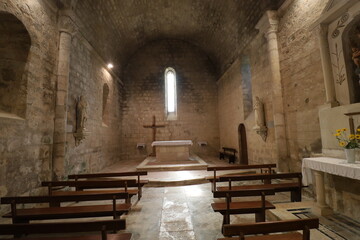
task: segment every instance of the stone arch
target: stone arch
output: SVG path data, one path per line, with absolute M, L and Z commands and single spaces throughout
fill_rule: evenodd
M 355 103 L 360 102 L 360 56 L 353 59 L 353 49 L 357 48 L 360 54 L 360 15 L 354 18 L 350 23 L 345 26 L 342 36 L 342 41 L 345 61 L 346 71 L 347 74 L 350 103 Z M 347 17 L 346 13 L 342 18 Z M 358 67 L 355 63 L 356 60 L 358 63 Z
M 107 123 L 106 119 L 107 105 L 109 94 L 110 90 L 108 84 L 106 83 L 105 82 L 103 86 L 103 90 L 102 107 L 102 122 L 106 124 Z
M 0 11 L 0 112 L 1 116 L 16 116 L 25 118 L 26 110 L 27 86 L 27 77 L 26 64 L 27 62 L 31 44 L 31 38 L 25 26 L 20 20 L 10 13 Z

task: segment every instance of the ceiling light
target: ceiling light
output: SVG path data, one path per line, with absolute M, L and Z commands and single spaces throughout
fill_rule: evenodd
M 110 64 L 107 64 L 107 68 L 110 69 L 112 69 L 114 67 L 112 63 L 108 63 Z

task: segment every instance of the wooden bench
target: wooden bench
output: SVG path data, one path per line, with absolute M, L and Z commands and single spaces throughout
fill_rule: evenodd
M 46 181 L 42 182 L 42 186 L 48 187 L 49 196 L 59 196 L 74 195 L 95 194 L 110 193 L 110 194 L 122 192 L 125 192 L 129 194 L 129 198 L 127 199 L 127 203 L 131 203 L 131 197 L 139 193 L 137 189 L 128 189 L 128 185 L 132 186 L 137 183 L 135 179 L 131 179 L 129 180 L 113 180 L 91 181 Z M 75 188 L 76 191 L 59 191 L 57 187 L 68 187 Z M 114 190 L 102 190 L 82 191 L 88 189 L 98 189 L 101 188 L 101 189 L 108 188 L 121 188 Z M 52 202 L 51 206 L 60 206 L 60 203 L 56 203 Z
M 219 182 L 227 181 L 229 183 L 227 187 L 218 187 L 215 189 L 219 191 L 240 190 L 272 189 L 276 192 L 291 192 L 291 202 L 300 202 L 302 197 L 301 198 L 302 184 L 302 172 L 296 172 L 294 173 L 289 173 L 267 174 L 249 174 L 245 175 L 223 176 L 219 177 Z M 233 181 L 250 181 L 252 180 L 259 180 L 263 182 L 263 184 L 249 185 L 233 186 Z M 271 181 L 275 179 L 282 179 L 280 180 L 289 179 L 298 179 L 294 182 L 283 182 L 275 183 Z
M 142 196 L 142 187 L 149 182 L 147 181 L 149 180 L 141 180 L 140 176 L 144 176 L 147 175 L 147 171 L 132 171 L 128 172 L 124 172 L 104 173 L 100 173 L 82 174 L 78 174 L 68 175 L 69 180 L 70 179 L 74 179 L 76 181 L 82 179 L 106 178 L 123 177 L 136 177 L 137 181 L 136 183 L 130 183 L 129 182 L 128 187 L 137 187 L 138 189 L 138 200 L 140 200 Z
M 232 148 L 225 147 L 221 148 L 223 149 L 219 154 L 219 158 L 221 159 L 225 159 L 226 156 L 229 160 L 229 163 L 235 163 L 237 150 Z
M 315 218 L 311 219 L 301 219 L 282 221 L 267 222 L 248 224 L 236 224 L 224 225 L 223 232 L 223 236 L 240 236 L 235 238 L 220 238 L 217 240 L 310 240 L 310 229 L 319 228 L 319 219 Z M 253 236 L 245 237 L 246 235 L 263 234 L 275 233 L 278 232 L 283 232 L 279 234 L 257 236 Z M 296 231 L 302 229 L 303 233 L 296 232 L 290 233 L 288 232 L 292 231 Z
M 259 190 L 251 190 L 229 191 L 215 191 L 213 194 L 215 198 L 221 198 L 225 197 L 227 201 L 223 202 L 219 202 L 213 203 L 211 205 L 214 211 L 223 214 L 223 224 L 230 224 L 230 215 L 235 214 L 245 214 L 254 213 L 256 222 L 265 221 L 265 211 L 268 209 L 275 209 L 275 206 L 271 202 L 266 201 L 265 196 L 268 195 L 273 195 L 276 193 L 272 190 L 268 189 L 263 189 Z M 250 196 L 261 196 L 261 201 L 250 201 L 236 202 L 232 202 L 232 197 L 247 197 Z
M 0 199 L 2 204 L 11 204 L 11 211 L 2 217 L 11 218 L 13 223 L 29 223 L 30 220 L 62 219 L 67 218 L 101 217 L 106 216 L 112 216 L 115 220 L 121 215 L 129 212 L 131 208 L 131 204 L 127 203 L 117 203 L 117 199 L 129 199 L 129 193 L 106 193 L 102 194 L 75 195 L 65 196 L 39 196 L 17 197 L 4 197 Z M 53 202 L 59 203 L 64 202 L 98 201 L 101 200 L 112 200 L 112 204 L 102 205 L 73 206 L 57 207 L 40 207 L 20 209 L 17 208 L 17 204 L 32 204 L 47 203 L 49 204 Z
M 210 181 L 211 183 L 212 181 L 212 191 L 216 191 L 216 182 L 220 181 L 219 180 L 219 176 L 217 176 L 217 171 L 221 171 L 246 170 L 253 169 L 257 170 L 259 169 L 261 173 L 266 172 L 270 173 L 274 171 L 274 168 L 276 168 L 276 164 L 256 164 L 254 165 L 244 165 L 224 166 L 211 166 L 207 167 L 207 171 L 213 171 L 213 177 L 209 177 L 206 179 Z M 213 180 L 216 179 L 216 181 Z
M 42 223 L 20 224 L 0 224 L 0 235 L 14 235 L 15 238 L 9 238 L 12 239 L 19 239 L 20 235 L 37 234 L 66 233 L 85 232 L 99 232 L 99 235 L 91 235 L 71 237 L 72 236 L 50 237 L 37 237 L 25 238 L 28 240 L 33 240 L 37 239 L 42 240 L 52 239 L 75 240 L 87 240 L 100 239 L 100 235 L 102 240 L 110 239 L 115 240 L 130 240 L 132 234 L 130 233 L 106 234 L 108 230 L 116 231 L 125 229 L 126 224 L 124 219 L 113 219 L 115 220 L 110 220 L 87 222 L 72 222 L 50 223 Z

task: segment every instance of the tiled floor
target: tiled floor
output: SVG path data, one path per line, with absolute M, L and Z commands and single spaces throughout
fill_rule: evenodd
M 214 212 L 211 207 L 212 202 L 221 200 L 213 198 L 210 184 L 203 180 L 208 176 L 212 176 L 212 172 L 208 172 L 205 170 L 196 170 L 192 171 L 181 171 L 149 172 L 146 178 L 152 183 L 143 189 L 143 198 L 139 201 L 134 196 L 132 209 L 128 215 L 123 216 L 126 220 L 126 232 L 131 232 L 133 235 L 132 240 L 214 240 L 223 237 L 221 233 L 222 215 Z M 321 227 L 317 230 L 312 230 L 311 235 L 311 239 L 316 240 L 326 240 L 330 239 L 343 240 L 360 240 L 360 223 L 339 215 L 333 215 L 326 218 L 320 217 Z M 310 207 L 314 200 L 303 197 L 303 203 L 289 203 L 290 197 L 288 193 L 281 193 L 274 196 L 269 196 L 266 198 L 276 205 L 276 210 L 268 215 L 268 220 L 273 219 L 287 219 L 311 217 Z M 104 170 L 104 172 L 129 171 L 135 170 L 141 161 L 129 161 L 122 162 Z M 253 214 L 231 216 L 231 223 L 242 223 L 255 221 Z M 226 162 L 213 158 L 205 158 L 209 164 L 226 164 Z M 242 201 L 247 200 L 242 197 Z M 87 221 L 90 219 L 83 219 Z
M 140 201 L 135 203 L 131 212 L 125 217 L 127 221 L 127 231 L 132 232 L 134 240 L 151 240 L 155 239 L 164 240 L 213 240 L 223 237 L 221 233 L 222 216 L 218 213 L 213 212 L 211 205 L 212 202 L 221 200 L 214 199 L 210 190 L 210 184 L 203 181 L 207 176 L 211 176 L 212 172 L 196 170 L 188 171 L 149 172 L 146 178 L 150 180 L 151 184 L 144 189 L 143 197 Z M 311 235 L 314 240 L 340 239 L 345 240 L 360 240 L 360 223 L 352 221 L 351 224 L 347 224 L 338 217 L 330 216 L 327 218 L 320 218 L 321 224 L 321 229 L 312 231 Z M 277 212 L 269 215 L 270 218 L 280 218 L 287 219 L 311 216 L 311 214 L 302 213 L 294 215 L 290 212 L 296 209 L 306 209 L 310 211 L 309 206 L 313 204 L 313 200 L 305 197 L 303 203 L 292 205 L 289 201 L 289 194 L 286 193 L 268 197 L 269 200 L 277 205 Z M 235 223 L 254 222 L 254 215 L 248 214 L 246 215 L 237 215 L 231 217 L 231 222 Z M 117 171 L 134 170 L 138 163 L 133 163 L 129 162 L 127 166 L 123 164 L 118 166 L 112 166 L 111 171 Z M 227 164 L 223 161 L 219 161 L 216 157 L 211 159 L 206 159 L 209 164 Z M 342 229 L 334 228 L 334 222 L 341 221 L 349 228 L 343 227 Z M 183 184 L 194 184 L 185 186 L 177 186 Z

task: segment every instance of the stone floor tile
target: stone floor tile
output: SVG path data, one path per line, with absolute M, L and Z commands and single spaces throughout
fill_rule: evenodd
M 160 232 L 159 238 L 157 239 L 162 240 L 196 240 L 195 235 L 196 234 L 192 231 L 182 231 L 180 232 Z

